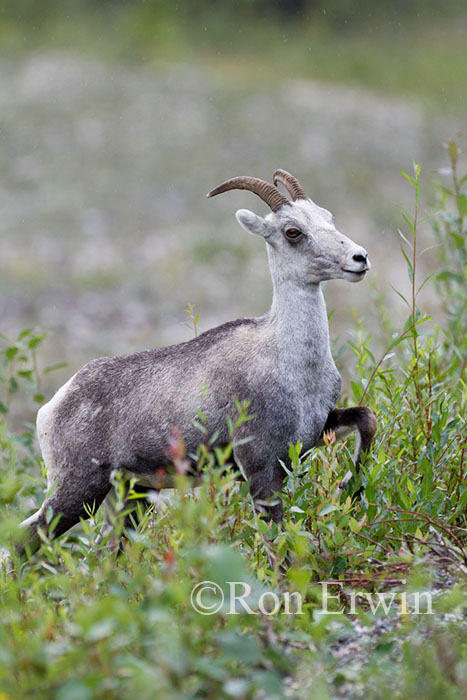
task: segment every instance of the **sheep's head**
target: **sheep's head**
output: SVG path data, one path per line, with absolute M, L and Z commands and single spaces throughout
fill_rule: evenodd
M 263 218 L 244 208 L 236 212 L 236 217 L 241 226 L 250 233 L 261 236 L 267 241 L 272 274 L 275 279 L 290 279 L 302 284 L 315 284 L 328 279 L 345 279 L 352 282 L 357 282 L 363 279 L 370 266 L 367 251 L 342 234 L 336 229 L 333 215 L 327 210 L 315 204 L 305 193 L 297 179 L 284 170 L 277 170 L 274 175 L 274 185 L 259 179 L 246 176 L 229 179 L 207 194 L 208 198 L 233 189 L 245 189 L 255 193 L 268 204 L 272 211 Z M 283 184 L 293 199 L 287 199 L 275 186 L 279 182 Z

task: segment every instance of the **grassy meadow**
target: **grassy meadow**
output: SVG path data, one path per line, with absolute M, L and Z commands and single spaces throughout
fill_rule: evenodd
M 272 293 L 263 246 L 239 230 L 232 214 L 241 206 L 261 207 L 241 192 L 208 203 L 203 194 L 228 176 L 246 173 L 270 179 L 277 166 L 292 170 L 317 202 L 336 212 L 338 228 L 369 250 L 373 268 L 367 281 L 350 289 L 341 281 L 326 286 L 334 355 L 345 378 L 340 407 L 362 403 L 374 410 L 379 426 L 371 454 L 343 493 L 336 487 L 352 463 L 353 437 L 304 454 L 300 444 L 290 446 L 282 526 L 263 521 L 229 463 L 231 449 L 206 442 L 200 425 L 199 465 L 203 484 L 196 490 L 180 475 L 174 492 L 162 492 L 117 556 L 96 541 L 104 517 L 99 511 L 57 541 L 49 537 L 56 523 L 50 517 L 39 552 L 25 562 L 15 561 L 15 575 L 0 572 L 0 699 L 117 700 L 130 696 L 168 700 L 210 698 L 325 700 L 331 698 L 463 699 L 467 694 L 467 452 L 466 405 L 467 307 L 467 166 L 461 132 L 465 118 L 465 61 L 461 58 L 465 16 L 445 14 L 333 23 L 324 15 L 302 22 L 265 17 L 261 23 L 244 4 L 237 24 L 229 13 L 201 11 L 178 19 L 143 2 L 137 11 L 122 2 L 91 10 L 85 2 L 67 3 L 63 13 L 54 2 L 46 14 L 25 1 L 23 14 L 8 2 L 0 20 L 1 153 L 0 356 L 0 546 L 10 546 L 18 536 L 18 523 L 42 503 L 46 480 L 33 429 L 36 409 L 87 359 L 186 340 L 193 332 L 194 315 L 201 330 L 235 317 L 264 313 Z M 228 606 L 232 580 L 249 587 L 248 606 Z M 125 486 L 117 475 L 116 532 L 123 529 Z M 214 613 L 197 612 L 193 588 L 205 580 L 213 584 L 199 600 Z M 248 418 L 248 406 L 239 406 L 230 431 Z M 421 591 L 427 595 L 417 615 L 412 602 Z M 287 593 L 302 601 L 286 613 Z

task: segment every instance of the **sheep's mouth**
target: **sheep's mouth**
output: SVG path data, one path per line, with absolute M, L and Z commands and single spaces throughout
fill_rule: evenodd
M 356 277 L 362 277 L 365 275 L 369 268 L 366 268 L 362 270 L 357 271 L 353 270 L 349 270 L 344 268 L 342 268 L 345 273 L 353 275 Z

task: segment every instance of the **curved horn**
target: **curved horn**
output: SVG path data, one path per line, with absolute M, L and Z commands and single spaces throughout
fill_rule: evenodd
M 303 198 L 307 199 L 307 196 L 301 185 L 297 179 L 287 171 L 282 169 L 278 169 L 274 174 L 273 181 L 276 186 L 279 181 L 284 185 L 292 197 L 294 201 Z
M 206 196 L 212 197 L 230 190 L 237 189 L 251 191 L 257 195 L 275 212 L 282 206 L 286 204 L 290 204 L 289 200 L 273 185 L 261 179 L 248 176 L 238 176 L 230 179 L 224 182 L 209 192 Z

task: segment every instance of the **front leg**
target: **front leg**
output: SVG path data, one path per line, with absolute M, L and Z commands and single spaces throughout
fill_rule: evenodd
M 277 493 L 281 493 L 285 474 L 279 464 L 269 469 L 264 469 L 259 472 L 254 473 L 250 478 L 250 491 L 256 506 L 260 506 L 265 518 L 277 523 L 281 522 L 283 518 L 283 505 L 281 500 Z
M 335 409 L 331 411 L 324 427 L 323 433 L 332 430 L 335 434 L 337 439 L 342 439 L 352 432 L 358 430 L 355 450 L 353 458 L 356 471 L 359 471 L 362 455 L 369 452 L 377 427 L 376 418 L 371 410 L 362 406 L 358 406 L 345 409 Z M 352 476 L 352 472 L 349 470 L 339 484 L 339 489 L 345 489 Z
M 253 441 L 234 447 L 233 451 L 234 463 L 239 470 L 245 480 L 250 480 L 250 492 L 255 504 L 266 518 L 276 522 L 281 522 L 283 515 L 283 507 L 281 499 L 277 494 L 281 494 L 285 474 L 279 462 L 269 454 L 269 445 Z

